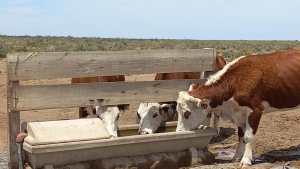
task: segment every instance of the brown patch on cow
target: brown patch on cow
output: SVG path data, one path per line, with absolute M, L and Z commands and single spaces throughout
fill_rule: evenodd
M 252 112 L 249 116 L 248 118 L 248 122 L 251 127 L 253 131 L 253 134 L 256 134 L 259 124 L 261 118 L 262 112 Z

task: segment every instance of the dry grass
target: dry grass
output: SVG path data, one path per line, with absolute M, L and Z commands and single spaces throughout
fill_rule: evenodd
M 150 49 L 183 49 L 208 48 L 216 48 L 218 53 L 223 55 L 228 58 L 255 53 L 262 53 L 282 49 L 296 47 L 300 47 L 300 41 L 258 41 L 236 40 L 232 41 L 216 40 L 175 40 L 167 39 L 163 40 L 157 39 L 120 39 L 98 38 L 85 38 L 63 37 L 48 37 L 35 36 L 37 37 L 23 36 L 16 37 L 14 36 L 0 36 L 0 57 L 5 57 L 7 52 L 36 51 L 94 51 L 98 50 L 103 51 L 129 50 Z

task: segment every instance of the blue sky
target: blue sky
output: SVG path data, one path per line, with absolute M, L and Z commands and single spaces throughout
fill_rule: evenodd
M 300 0 L 182 0 L 46 0 L 0 0 L 0 34 L 15 35 L 28 35 L 85 36 L 133 38 L 159 38 L 182 39 L 217 39 L 284 40 L 300 40 Z

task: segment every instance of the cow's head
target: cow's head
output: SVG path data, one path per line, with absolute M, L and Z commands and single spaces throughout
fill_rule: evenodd
M 200 99 L 193 97 L 188 94 L 188 92 L 182 91 L 179 94 L 177 101 L 178 122 L 177 125 L 176 131 L 187 131 L 196 129 L 201 125 L 208 126 L 209 124 L 210 119 L 208 117 L 211 108 L 210 108 L 208 100 L 204 99 Z
M 173 105 L 171 104 L 148 103 L 141 103 L 139 106 L 137 113 L 137 115 L 139 122 L 139 134 L 151 134 L 156 132 L 163 122 L 167 121 L 169 115 L 171 114 L 175 114 L 175 110 L 176 111 Z
M 96 106 L 96 113 L 98 116 L 104 123 L 107 130 L 112 137 L 117 137 L 118 135 L 118 121 L 120 113 L 120 110 L 118 106 Z

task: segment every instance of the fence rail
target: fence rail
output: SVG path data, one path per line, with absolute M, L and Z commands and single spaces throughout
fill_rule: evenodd
M 213 49 L 183 49 L 181 50 L 147 50 L 104 52 L 52 52 L 24 53 L 16 53 L 8 55 L 8 73 L 10 80 L 31 80 L 44 79 L 67 78 L 78 77 L 101 76 L 118 75 L 141 74 L 173 72 L 185 72 L 190 71 L 199 72 L 211 70 L 214 57 L 210 57 L 216 54 Z
M 204 83 L 203 78 L 198 80 L 172 80 L 158 81 L 136 82 L 114 82 L 82 84 L 74 84 L 70 85 L 66 84 L 62 85 L 20 86 L 17 86 L 15 90 L 15 95 L 16 99 L 15 106 L 16 111 L 21 111 L 41 109 L 60 108 L 78 107 L 88 105 L 90 100 L 102 99 L 102 105 L 112 105 L 127 104 L 143 102 L 157 102 L 176 101 L 178 92 L 183 90 L 187 90 L 189 85 L 192 83 Z
M 84 77 L 118 75 L 181 72 L 198 72 L 211 71 L 214 63 L 216 54 L 214 49 L 185 49 L 167 50 L 163 49 L 161 50 L 112 51 L 106 52 L 49 52 L 27 53 L 18 53 L 8 54 L 7 62 L 8 84 L 8 91 L 7 95 L 8 103 L 9 128 L 10 168 L 17 168 L 17 150 L 15 137 L 20 130 L 20 111 L 42 109 L 77 107 L 89 104 L 89 100 L 102 99 L 104 105 L 108 105 L 125 104 L 141 102 L 151 102 L 176 101 L 178 91 L 187 89 L 190 83 L 203 83 L 203 80 L 174 80 L 158 81 L 136 82 L 120 82 L 102 83 L 80 84 L 42 85 L 20 85 L 19 81 L 24 80 L 33 80 Z

